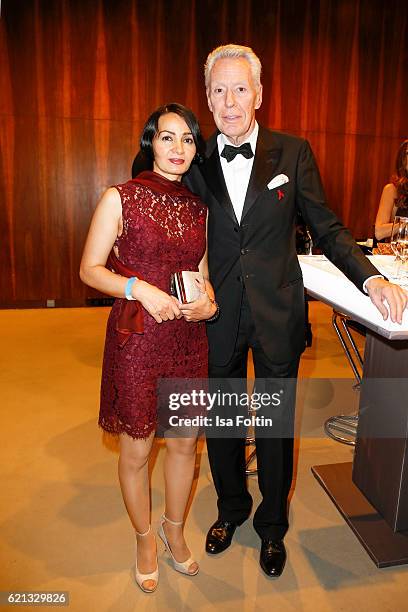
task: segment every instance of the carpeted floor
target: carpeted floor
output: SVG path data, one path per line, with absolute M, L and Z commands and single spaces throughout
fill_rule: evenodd
M 288 564 L 280 580 L 266 579 L 258 565 L 259 541 L 249 520 L 238 530 L 232 546 L 219 557 L 208 557 L 202 549 L 207 528 L 216 517 L 215 499 L 204 442 L 200 444 L 195 491 L 186 527 L 189 545 L 200 565 L 200 573 L 191 579 L 173 571 L 159 544 L 160 585 L 154 595 L 144 595 L 133 581 L 134 542 L 117 483 L 117 453 L 115 447 L 97 428 L 99 379 L 107 308 L 0 311 L 2 420 L 1 463 L 2 502 L 0 511 L 1 533 L 1 591 L 70 591 L 70 611 L 126 612 L 136 610 L 221 611 L 343 611 L 398 612 L 408 608 L 408 566 L 378 570 L 309 471 L 312 465 L 352 460 L 351 448 L 326 439 L 321 428 L 325 418 L 342 410 L 353 412 L 357 405 L 358 393 L 352 390 L 349 368 L 330 324 L 331 309 L 315 301 L 310 307 L 315 341 L 302 358 L 299 393 L 296 485 L 290 509 L 291 527 L 287 536 Z M 153 524 L 157 524 L 163 506 L 162 443 L 158 443 L 152 478 Z M 255 503 L 259 500 L 256 477 L 251 477 L 249 486 Z

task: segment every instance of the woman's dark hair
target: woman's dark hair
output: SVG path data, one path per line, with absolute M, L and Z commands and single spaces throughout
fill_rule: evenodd
M 146 159 L 152 163 L 154 158 L 153 149 L 153 140 L 158 131 L 158 124 L 160 116 L 170 113 L 174 113 L 182 118 L 190 129 L 196 148 L 196 154 L 192 163 L 199 163 L 203 160 L 205 149 L 205 143 L 202 137 L 197 119 L 191 110 L 178 103 L 171 103 L 159 107 L 149 117 L 143 129 L 140 140 L 140 148 Z
M 408 206 L 408 176 L 407 165 L 408 159 L 407 155 L 408 149 L 408 139 L 402 142 L 397 153 L 396 164 L 396 174 L 392 176 L 391 181 L 397 189 L 397 197 L 395 203 L 397 207 Z

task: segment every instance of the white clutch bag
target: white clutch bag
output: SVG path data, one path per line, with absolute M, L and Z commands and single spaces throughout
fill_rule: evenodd
M 175 296 L 182 303 L 188 303 L 194 301 L 200 297 L 201 293 L 196 281 L 197 279 L 203 282 L 203 277 L 201 273 L 196 271 L 182 271 L 171 274 L 171 294 Z

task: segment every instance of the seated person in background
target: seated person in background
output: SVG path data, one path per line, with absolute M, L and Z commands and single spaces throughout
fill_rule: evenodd
M 375 236 L 377 240 L 382 240 L 391 236 L 393 221 L 396 215 L 408 217 L 408 138 L 400 145 L 397 156 L 396 163 L 396 173 L 391 178 L 391 182 L 386 185 L 383 190 L 375 223 Z

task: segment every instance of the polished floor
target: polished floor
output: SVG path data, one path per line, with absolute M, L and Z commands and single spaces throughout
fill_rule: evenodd
M 202 550 L 206 529 L 216 517 L 214 490 L 210 478 L 205 445 L 200 444 L 195 491 L 186 526 L 187 539 L 200 565 L 200 573 L 192 579 L 173 572 L 159 544 L 160 586 L 154 595 L 144 595 L 133 582 L 134 543 L 117 484 L 117 450 L 97 427 L 98 393 L 104 328 L 109 309 L 0 310 L 2 422 L 1 457 L 1 591 L 70 591 L 70 611 L 126 612 L 147 610 L 202 611 L 348 611 L 395 612 L 407 609 L 408 587 L 408 566 L 378 570 L 311 474 L 312 465 L 351 460 L 351 448 L 326 439 L 321 426 L 329 414 L 356 409 L 357 393 L 352 388 L 349 369 L 330 324 L 331 309 L 317 302 L 310 304 L 315 343 L 303 355 L 299 393 L 296 484 L 290 509 L 291 527 L 287 536 L 288 562 L 282 578 L 273 581 L 262 574 L 258 564 L 258 539 L 249 521 L 239 529 L 231 547 L 219 557 L 211 558 Z M 153 524 L 157 524 L 163 506 L 162 445 L 158 444 L 152 479 Z M 248 483 L 256 504 L 259 497 L 255 476 Z

